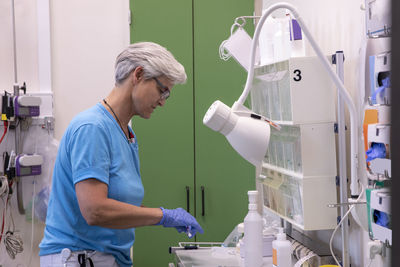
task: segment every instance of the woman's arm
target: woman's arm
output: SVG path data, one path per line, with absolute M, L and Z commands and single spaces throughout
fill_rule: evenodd
M 75 189 L 81 213 L 89 225 L 93 225 L 117 229 L 122 229 L 142 226 L 153 225 L 159 223 L 163 216 L 163 211 L 159 208 L 153 208 L 141 207 L 129 204 L 108 198 L 108 185 L 94 178 L 92 179 L 87 179 L 77 183 Z

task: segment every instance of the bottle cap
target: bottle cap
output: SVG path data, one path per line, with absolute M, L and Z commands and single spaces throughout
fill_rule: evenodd
M 278 233 L 276 234 L 277 240 L 283 241 L 281 240 L 286 240 L 286 235 L 283 231 L 283 228 L 281 227 L 279 228 L 278 229 Z
M 241 223 L 237 225 L 237 227 L 238 233 L 243 234 L 244 232 L 244 223 Z
M 258 203 L 257 202 L 258 191 L 248 191 L 249 203 L 254 204 Z

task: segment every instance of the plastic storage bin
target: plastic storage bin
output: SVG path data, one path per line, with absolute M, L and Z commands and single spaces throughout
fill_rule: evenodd
M 331 229 L 336 226 L 337 209 L 327 208 L 328 204 L 337 203 L 335 176 L 337 172 L 336 167 L 336 153 L 334 127 L 334 123 L 282 125 L 280 132 L 272 128 L 269 148 L 265 157 L 261 174 L 265 178 L 261 180 L 263 191 L 264 206 L 276 213 L 280 216 L 304 230 L 312 230 Z
M 262 164 L 260 179 L 263 197 L 264 206 L 284 219 L 304 230 L 315 230 L 332 229 L 336 226 L 337 216 L 337 209 L 328 208 L 328 204 L 337 203 L 336 177 L 337 173 L 334 123 L 336 119 L 335 110 L 336 97 L 332 82 L 317 57 L 298 57 L 256 68 L 251 95 L 251 107 L 253 111 L 271 119 L 280 124 L 280 132 L 271 127 L 270 143 Z
M 251 105 L 253 111 L 273 120 L 279 123 L 292 124 L 314 123 L 331 122 L 335 121 L 335 92 L 332 81 L 325 70 L 317 57 L 299 57 L 255 68 L 255 72 L 251 94 Z

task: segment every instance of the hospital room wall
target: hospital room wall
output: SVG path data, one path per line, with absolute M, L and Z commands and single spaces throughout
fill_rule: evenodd
M 27 84 L 27 92 L 35 92 L 43 90 L 40 86 L 38 74 L 38 50 L 37 7 L 38 3 L 47 1 L 50 5 L 50 9 L 52 84 L 54 96 L 54 111 L 56 119 L 55 137 L 60 139 L 70 120 L 79 112 L 93 105 L 107 95 L 114 85 L 113 77 L 114 61 L 119 52 L 129 44 L 129 0 L 111 2 L 104 0 L 73 1 L 25 0 L 15 0 L 15 10 L 17 53 L 18 81 L 21 85 L 25 80 Z M 14 82 L 13 47 L 11 7 L 11 1 L 0 1 L 0 22 L 2 26 L 0 30 L 0 90 L 6 90 L 12 93 L 12 86 Z
M 65 1 L 33 0 L 15 0 L 15 12 L 17 51 L 18 81 L 21 85 L 25 81 L 27 85 L 27 92 L 44 92 L 39 80 L 38 32 L 38 6 L 49 4 L 51 44 L 51 66 L 53 101 L 53 109 L 55 120 L 55 128 L 54 135 L 56 139 L 60 140 L 69 122 L 76 114 L 100 101 L 107 95 L 114 85 L 113 76 L 113 70 L 115 58 L 120 51 L 129 44 L 129 0 L 120 1 L 92 0 L 83 1 L 75 0 Z M 3 245 L 0 249 L 0 265 L 9 267 L 22 266 L 39 267 L 38 245 L 43 235 L 44 223 L 35 222 L 32 256 L 31 255 L 31 228 L 30 215 L 19 215 L 16 202 L 16 193 L 11 199 L 14 221 L 24 244 L 24 251 L 13 260 L 8 257 Z M 13 44 L 11 6 L 12 1 L 0 1 L 0 89 L 2 94 L 6 89 L 9 93 L 13 92 L 14 77 Z M 13 136 L 9 135 L 1 144 L 13 148 Z M 26 194 L 23 201 L 29 203 L 31 195 Z M 3 205 L 0 201 L 0 211 L 4 210 Z M 0 126 L 2 133 L 4 127 Z
M 364 89 L 360 90 L 360 76 L 365 68 L 360 67 L 362 46 L 367 43 L 365 31 L 365 24 L 364 20 L 365 12 L 361 8 L 365 2 L 364 0 L 328 0 L 324 1 L 308 0 L 284 0 L 295 6 L 317 43 L 326 55 L 330 55 L 335 53 L 335 51 L 342 50 L 345 56 L 344 71 L 344 85 L 354 101 L 361 122 L 363 105 Z M 349 253 L 352 266 L 368 266 L 369 260 L 366 252 L 366 244 L 369 240 L 367 233 L 360 228 L 352 219 L 350 219 L 349 244 Z M 328 244 L 332 231 L 310 231 L 306 233 L 311 239 L 321 241 L 326 244 Z M 257 15 L 274 3 L 282 2 L 278 0 L 255 0 L 255 11 Z M 339 230 L 335 235 L 334 246 L 339 253 L 341 250 L 341 234 Z M 383 40 L 374 40 L 374 42 L 379 42 L 379 46 L 390 49 L 390 40 L 387 38 Z M 306 39 L 306 56 L 315 55 Z M 366 179 L 362 168 L 360 167 L 359 176 L 365 185 Z M 350 149 L 349 136 L 349 131 L 347 131 L 347 151 L 349 156 Z M 350 162 L 347 158 L 347 169 L 348 177 L 350 177 Z M 382 259 L 377 258 L 370 266 L 376 266 Z M 346 125 L 350 126 L 348 113 L 346 109 Z M 364 153 L 362 144 L 360 146 L 359 155 Z M 358 165 L 363 166 L 364 162 L 360 161 Z M 336 97 L 333 101 L 337 102 Z

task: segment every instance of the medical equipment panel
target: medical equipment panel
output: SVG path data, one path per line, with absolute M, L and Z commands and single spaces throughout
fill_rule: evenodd
M 368 98 L 368 104 L 364 110 L 363 134 L 364 138 L 364 147 L 366 152 L 367 170 L 367 175 L 370 180 L 391 179 L 391 149 L 390 140 L 391 124 L 390 107 L 391 101 L 390 97 L 391 81 L 390 83 L 391 73 L 390 66 L 391 52 L 385 52 L 369 56 L 369 67 L 370 89 L 370 94 Z
M 365 191 L 367 205 L 366 214 L 363 225 L 368 221 L 368 226 L 369 236 L 371 240 L 368 244 L 368 250 L 371 260 L 374 259 L 375 254 L 380 254 L 385 262 L 390 262 L 390 253 L 385 251 L 391 248 L 392 243 L 391 200 L 391 181 L 392 177 L 391 168 L 391 107 L 392 103 L 391 94 L 391 52 L 390 43 L 392 18 L 391 0 L 366 0 L 365 3 L 366 10 L 365 15 L 367 39 L 365 53 L 366 66 L 365 85 L 365 96 L 363 126 L 363 134 L 366 163 L 365 166 L 365 175 L 368 180 L 363 183 L 368 185 Z
M 335 121 L 334 93 L 333 85 L 328 75 L 324 70 L 321 61 L 316 57 L 299 57 L 258 67 L 255 70 L 255 76 L 251 93 L 251 105 L 253 111 L 279 123 L 292 124 L 314 123 L 331 122 Z
M 380 37 L 389 36 L 391 32 L 391 7 L 390 9 L 391 4 L 391 0 L 366 0 L 366 25 L 367 29 L 366 30 L 368 37 Z
M 41 173 L 41 169 L 43 162 L 43 157 L 40 155 L 29 155 L 23 154 L 17 156 L 15 161 L 17 162 L 15 163 L 16 169 L 16 175 L 19 176 L 23 176 L 40 175 Z
M 40 112 L 41 98 L 36 96 L 23 95 L 21 96 L 16 96 L 14 101 L 15 111 L 15 115 L 21 117 L 30 117 L 39 116 Z

